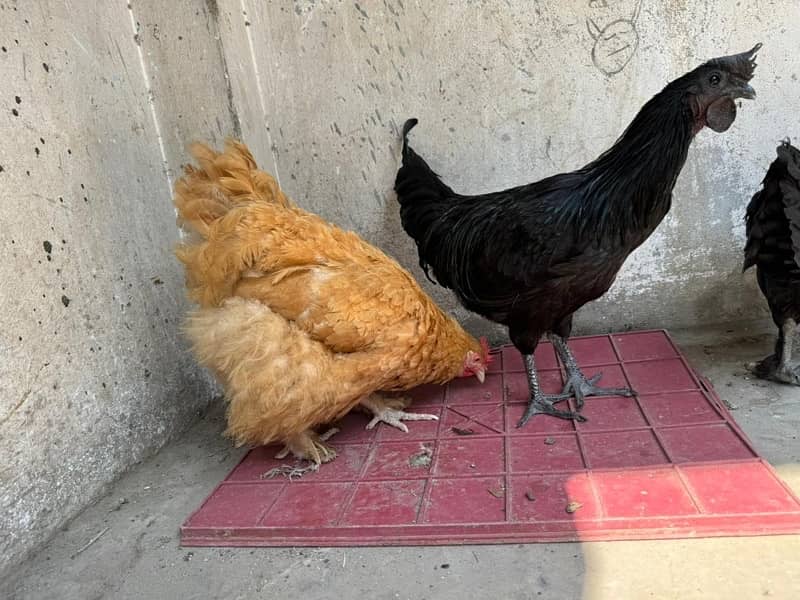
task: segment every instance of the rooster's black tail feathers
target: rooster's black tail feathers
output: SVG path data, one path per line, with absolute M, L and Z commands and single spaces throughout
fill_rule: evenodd
M 415 203 L 433 201 L 454 193 L 451 189 L 441 181 L 439 177 L 422 158 L 408 145 L 408 134 L 418 123 L 418 119 L 410 118 L 404 124 L 401 131 L 403 140 L 402 153 L 402 164 L 395 179 L 395 190 L 398 194 L 398 199 L 403 206 L 408 202 Z
M 442 217 L 449 207 L 454 192 L 441 181 L 439 177 L 421 157 L 409 146 L 407 137 L 409 132 L 419 121 L 415 118 L 406 120 L 402 128 L 403 145 L 402 150 L 402 164 L 396 176 L 394 189 L 401 207 L 400 212 L 402 226 L 408 235 L 414 239 L 418 248 L 420 264 L 429 280 L 433 281 L 429 274 L 429 266 L 423 255 L 447 237 L 448 227 Z M 446 282 L 439 281 L 443 286 Z
M 403 158 L 405 159 L 408 152 L 408 134 L 418 123 L 418 118 L 409 118 L 404 124 L 402 129 L 403 149 Z

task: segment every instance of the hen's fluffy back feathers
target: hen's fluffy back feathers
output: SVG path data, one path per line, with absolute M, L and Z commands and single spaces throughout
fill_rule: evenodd
M 175 204 L 179 212 L 179 222 L 196 234 L 178 247 L 176 253 L 185 266 L 188 295 L 201 306 L 189 320 L 187 330 L 199 358 L 225 381 L 231 404 L 230 432 L 240 440 L 259 443 L 285 436 L 299 426 L 314 427 L 350 410 L 361 397 L 375 391 L 402 390 L 424 383 L 442 383 L 462 374 L 467 351 L 484 354 L 479 342 L 443 313 L 399 264 L 351 232 L 346 232 L 291 204 L 270 175 L 259 171 L 246 146 L 230 141 L 222 154 L 197 143 L 190 148 L 200 167 L 187 167 L 185 176 L 176 185 Z
M 201 306 L 216 306 L 226 298 L 236 296 L 257 299 L 279 315 L 296 323 L 302 330 L 335 352 L 389 351 L 412 370 L 434 359 L 449 365 L 437 378 L 443 381 L 461 373 L 452 373 L 455 356 L 462 362 L 468 349 L 481 353 L 480 344 L 438 308 L 406 270 L 388 256 L 353 233 L 342 230 L 294 206 L 282 192 L 272 177 L 258 170 L 252 157 L 243 145 L 230 141 L 221 155 L 198 143 L 191 147 L 202 168 L 187 168 L 187 175 L 177 185 L 176 201 L 181 223 L 190 225 L 204 240 L 182 244 L 176 253 L 185 266 L 190 297 Z
M 174 203 L 179 213 L 178 225 L 191 229 L 206 238 L 211 224 L 224 216 L 234 207 L 251 202 L 255 199 L 275 203 L 286 208 L 293 208 L 292 204 L 282 191 L 273 177 L 260 170 L 247 147 L 239 141 L 227 140 L 225 152 L 219 153 L 199 142 L 189 145 L 189 151 L 199 164 L 199 168 L 189 165 L 185 166 L 184 175 L 175 185 Z

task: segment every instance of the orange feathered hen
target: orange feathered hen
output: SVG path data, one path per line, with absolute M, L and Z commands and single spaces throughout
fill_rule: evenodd
M 306 458 L 316 465 L 334 459 L 335 453 L 316 433 L 314 428 L 338 419 L 359 404 L 375 414 L 369 428 L 381 420 L 407 431 L 401 420 L 437 417 L 403 412 L 406 405 L 383 397 L 377 392 L 405 390 L 424 383 L 444 383 L 457 376 L 475 375 L 482 382 L 488 359 L 486 344 L 467 334 L 455 320 L 445 314 L 398 263 L 351 232 L 347 232 L 293 205 L 270 175 L 259 170 L 247 147 L 230 140 L 221 154 L 197 143 L 190 150 L 200 167 L 189 166 L 176 185 L 174 201 L 179 213 L 179 224 L 192 233 L 175 252 L 185 267 L 189 297 L 199 305 L 188 317 L 186 329 L 200 363 L 211 369 L 225 386 L 228 403 L 228 434 L 241 444 L 259 445 L 281 440 L 296 457 Z

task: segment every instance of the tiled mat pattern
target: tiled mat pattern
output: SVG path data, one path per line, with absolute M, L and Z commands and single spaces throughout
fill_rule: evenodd
M 300 480 L 262 479 L 260 475 L 284 461 L 275 461 L 276 446 L 252 450 L 181 527 L 183 546 L 330 546 L 443 544 L 640 539 L 800 533 L 800 502 L 758 455 L 708 383 L 697 377 L 665 331 L 649 331 L 577 338 L 568 342 L 587 376 L 602 370 L 601 384 L 608 387 L 632 386 L 638 397 L 587 398 L 583 413 L 589 420 L 582 424 L 537 415 L 521 430 L 515 427 L 526 405 L 528 389 L 520 355 L 511 347 L 498 348 L 484 386 L 472 378 L 456 380 L 447 386 L 425 386 L 413 391 L 412 411 L 437 413 L 441 420 L 408 422 L 409 434 L 383 424 L 371 431 L 365 430 L 367 416 L 354 411 L 339 424 L 343 430 L 329 441 L 340 456 Z M 550 345 L 542 342 L 535 357 L 545 392 L 560 392 L 563 372 Z

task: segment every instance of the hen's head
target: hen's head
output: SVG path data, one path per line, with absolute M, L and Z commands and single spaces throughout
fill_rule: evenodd
M 706 126 L 717 132 L 726 131 L 736 118 L 736 100 L 740 98 L 755 99 L 756 93 L 749 83 L 753 76 L 756 65 L 755 60 L 757 51 L 763 46 L 759 43 L 750 50 L 739 54 L 721 57 L 710 60 L 685 75 L 675 82 L 683 87 L 694 118 L 694 133 Z
M 800 181 L 800 150 L 791 144 L 791 139 L 785 138 L 777 149 L 778 156 L 783 162 L 789 166 L 789 173 L 799 181 Z
M 481 384 L 485 379 L 485 374 L 491 359 L 489 352 L 488 343 L 486 338 L 480 338 L 480 352 L 473 350 L 468 350 L 464 360 L 464 370 L 461 377 L 475 376 Z

